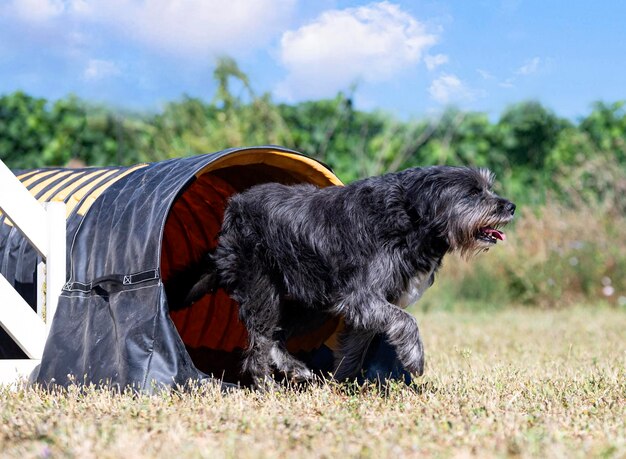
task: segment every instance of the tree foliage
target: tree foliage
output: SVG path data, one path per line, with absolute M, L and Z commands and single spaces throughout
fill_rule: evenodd
M 19 92 L 0 97 L 0 159 L 15 169 L 65 165 L 73 159 L 89 165 L 123 165 L 215 151 L 236 146 L 271 144 L 284 145 L 315 157 L 329 165 L 346 181 L 408 167 L 435 164 L 457 164 L 489 167 L 499 175 L 507 193 L 520 202 L 540 202 L 553 195 L 573 205 L 579 202 L 608 202 L 612 209 L 626 209 L 626 106 L 624 102 L 594 104 L 589 115 L 575 123 L 561 118 L 538 102 L 529 101 L 510 106 L 493 122 L 486 114 L 449 109 L 439 115 L 404 122 L 381 112 L 365 112 L 354 109 L 351 92 L 339 93 L 335 98 L 291 104 L 275 104 L 269 94 L 257 94 L 247 76 L 231 58 L 222 57 L 213 73 L 218 87 L 210 102 L 189 96 L 167 103 L 159 113 L 130 113 L 88 103 L 72 96 L 51 102 Z

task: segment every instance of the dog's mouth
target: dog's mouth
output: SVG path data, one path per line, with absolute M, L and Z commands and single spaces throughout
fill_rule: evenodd
M 506 239 L 506 234 L 498 229 L 491 227 L 487 226 L 480 229 L 475 237 L 479 240 L 485 242 L 489 244 L 496 244 L 498 240 L 505 241 Z

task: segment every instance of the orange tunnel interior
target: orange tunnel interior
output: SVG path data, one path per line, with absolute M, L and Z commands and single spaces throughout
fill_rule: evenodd
M 161 270 L 163 281 L 166 285 L 173 273 L 184 270 L 186 266 L 198 261 L 216 246 L 224 211 L 230 196 L 257 184 L 271 182 L 279 182 L 285 184 L 310 183 L 320 186 L 341 185 L 340 180 L 323 165 L 309 158 L 295 154 L 277 151 L 259 150 L 247 150 L 228 155 L 214 161 L 197 174 L 195 179 L 175 200 L 167 218 L 163 235 L 161 257 Z M 170 311 L 170 315 L 196 367 L 203 372 L 232 381 L 240 380 L 239 371 L 242 353 L 247 343 L 247 332 L 238 317 L 238 306 L 224 291 L 219 290 L 213 294 L 209 294 L 189 307 Z M 302 336 L 293 337 L 287 344 L 289 351 L 295 353 L 316 349 L 325 343 L 332 348 L 333 337 L 338 325 L 338 320 L 331 320 L 319 329 Z

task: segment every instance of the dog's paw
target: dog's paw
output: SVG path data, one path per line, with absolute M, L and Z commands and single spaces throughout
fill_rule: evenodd
M 392 325 L 389 331 L 389 336 L 391 344 L 395 347 L 398 358 L 406 370 L 413 374 L 422 375 L 424 368 L 424 355 L 423 346 L 416 319 L 412 316 L 405 313 L 402 320 L 398 321 Z
M 291 361 L 290 360 L 289 365 L 285 365 L 279 370 L 286 378 L 290 383 L 303 384 L 307 383 L 314 382 L 316 378 L 315 374 L 303 363 L 295 359 Z
M 297 368 L 293 368 L 287 374 L 290 381 L 296 383 L 304 383 L 313 382 L 316 378 L 315 374 L 308 368 L 303 364 Z
M 402 349 L 397 349 L 398 356 L 400 361 L 406 370 L 412 374 L 420 376 L 424 373 L 424 356 L 423 347 L 420 341 L 411 346 L 406 346 Z
M 312 381 L 315 377 L 314 373 L 302 362 L 294 357 L 278 344 L 275 344 L 270 351 L 270 355 L 273 367 L 280 373 L 286 377 L 290 382 L 301 383 Z

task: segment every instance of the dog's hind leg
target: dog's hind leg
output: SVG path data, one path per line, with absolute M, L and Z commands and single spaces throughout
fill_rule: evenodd
M 274 285 L 267 276 L 261 273 L 254 273 L 246 284 L 245 292 L 236 288 L 232 295 L 239 303 L 239 315 L 248 332 L 249 338 L 249 345 L 244 357 L 243 370 L 251 375 L 257 385 L 266 385 L 268 379 L 275 369 L 284 374 L 291 380 L 299 382 L 313 379 L 313 374 L 304 364 L 288 353 L 283 344 L 276 337 L 280 330 L 280 296 Z
M 249 330 L 249 345 L 246 351 L 242 366 L 242 370 L 251 376 L 255 386 L 259 389 L 264 389 L 275 385 L 272 375 L 270 353 L 273 346 L 273 341 L 268 339 L 263 335 Z
M 272 372 L 271 363 L 271 352 L 274 345 L 273 337 L 279 322 L 278 308 L 279 304 L 278 294 L 270 283 L 258 273 L 251 282 L 246 284 L 246 290 L 235 289 L 232 295 L 239 303 L 239 316 L 248 331 L 248 347 L 245 353 L 242 369 L 246 373 L 250 374 L 257 385 L 270 377 Z

